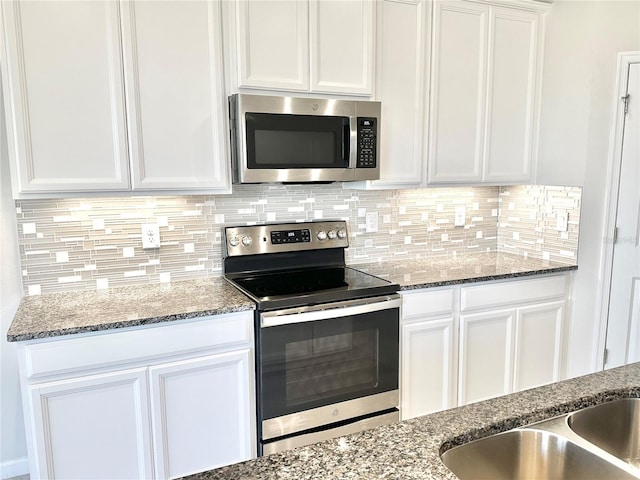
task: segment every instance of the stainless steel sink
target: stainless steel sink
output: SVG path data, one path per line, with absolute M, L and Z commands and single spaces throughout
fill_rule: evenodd
M 448 450 L 442 454 L 442 459 L 446 466 L 462 480 L 469 479 L 489 479 L 493 480 L 508 479 L 533 479 L 537 480 L 560 479 L 600 480 L 605 479 L 633 479 L 637 478 L 562 436 L 552 432 L 534 429 L 523 428 L 514 430 L 477 440 Z
M 577 434 L 600 448 L 635 467 L 640 469 L 640 399 L 621 399 L 580 410 L 569 415 L 567 419 L 569 427 Z

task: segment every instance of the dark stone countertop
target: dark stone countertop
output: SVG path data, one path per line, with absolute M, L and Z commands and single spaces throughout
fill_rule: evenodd
M 500 252 L 485 252 L 483 253 L 471 253 L 463 255 L 406 260 L 390 262 L 358 264 L 350 266 L 400 285 L 402 290 L 407 290 L 486 281 L 562 272 L 574 270 L 578 268 L 576 264 L 565 264 Z
M 170 321 L 254 309 L 255 305 L 250 299 L 229 284 L 221 277 L 205 279 L 180 281 L 170 283 L 111 288 L 105 290 L 70 292 L 24 297 L 7 333 L 7 341 L 21 341 Z M 578 266 L 562 264 L 503 253 L 488 252 L 448 257 L 441 257 L 384 263 L 351 265 L 355 268 L 399 284 L 402 290 L 406 290 L 551 273 L 573 270 Z
M 189 280 L 169 283 L 112 288 L 104 290 L 69 292 L 24 297 L 12 322 L 7 333 L 7 341 L 20 341 L 149 324 L 228 313 L 255 309 L 255 304 L 247 297 L 220 277 L 207 279 Z
M 436 413 L 273 455 L 186 477 L 191 480 L 247 479 L 264 480 L 310 480 L 455 479 L 455 475 L 446 468 L 439 457 L 440 451 L 473 440 L 617 398 L 640 397 L 640 362 L 631 365 L 580 377 Z

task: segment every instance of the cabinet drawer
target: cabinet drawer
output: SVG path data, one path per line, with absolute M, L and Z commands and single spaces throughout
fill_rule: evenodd
M 454 290 L 450 288 L 445 289 L 440 289 L 412 292 L 408 293 L 402 292 L 402 316 L 404 319 L 450 313 L 454 310 Z
M 566 283 L 566 275 L 555 276 L 517 281 L 509 281 L 461 288 L 461 311 L 512 304 L 527 303 L 562 297 L 565 295 Z
M 246 344 L 252 341 L 252 329 L 253 319 L 252 312 L 239 312 L 226 315 L 215 316 L 192 320 L 185 320 L 122 331 L 78 336 L 29 344 L 24 346 L 25 369 L 27 378 L 107 367 L 120 364 L 145 361 L 166 356 Z

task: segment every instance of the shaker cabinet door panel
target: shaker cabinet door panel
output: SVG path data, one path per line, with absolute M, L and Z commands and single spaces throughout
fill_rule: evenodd
M 148 409 L 148 399 L 146 369 L 140 368 L 106 374 L 100 374 L 55 382 L 37 384 L 29 388 L 33 417 L 35 437 L 34 442 L 36 451 L 34 456 L 31 474 L 32 478 L 129 479 L 136 478 L 153 478 L 152 455 Z
M 68 192 L 94 190 L 115 191 L 129 189 L 128 162 L 118 3 L 114 2 L 72 1 L 47 2 L 2 2 L 6 46 L 3 69 L 3 80 L 8 121 L 9 150 L 14 170 L 14 196 L 22 193 Z
M 454 346 L 456 342 L 454 327 L 454 318 L 449 318 L 402 325 L 402 347 L 401 392 L 401 414 L 403 420 L 423 415 L 455 406 L 455 397 Z
M 374 186 L 420 186 L 424 180 L 423 170 L 424 101 L 426 62 L 428 54 L 426 10 L 428 6 L 421 0 L 411 2 L 392 0 L 383 0 L 379 6 L 377 54 L 378 62 L 376 85 L 376 98 L 381 101 L 382 109 L 380 156 L 381 160 L 379 181 L 372 182 Z
M 338 1 L 310 0 L 309 20 L 311 44 L 310 65 L 312 82 L 311 91 L 362 94 L 372 94 L 373 50 L 373 26 L 375 2 L 364 0 L 344 0 Z
M 506 9 L 493 8 L 492 13 L 492 31 L 488 78 L 488 89 L 487 134 L 485 148 L 485 170 L 484 179 L 490 181 L 504 181 L 526 180 L 530 178 L 534 122 L 538 32 L 539 15 L 525 12 L 516 12 Z
M 267 88 L 305 91 L 309 89 L 309 35 L 308 14 L 309 8 L 307 0 L 272 0 L 262 1 L 248 0 L 235 3 L 237 30 L 239 87 Z
M 458 404 L 462 405 L 510 393 L 511 389 L 512 339 L 512 331 L 515 314 L 515 310 L 502 310 L 469 315 L 461 315 L 460 320 L 460 351 Z
M 442 1 L 435 3 L 434 14 L 433 48 L 430 115 L 430 144 L 429 153 L 430 167 L 429 178 L 432 183 L 452 181 L 480 181 L 482 177 L 482 157 L 484 126 L 486 64 L 487 60 L 487 34 L 489 11 L 487 6 L 471 3 Z
M 186 1 L 170 0 L 166 1 L 122 1 L 127 83 L 127 96 L 130 121 L 130 138 L 132 157 L 132 181 L 134 190 L 210 189 L 229 188 L 226 126 L 226 99 L 223 91 L 220 4 L 213 0 Z
M 255 437 L 252 381 L 253 361 L 250 349 L 236 351 L 174 362 L 150 367 L 154 440 L 156 448 L 156 473 L 159 478 L 173 478 L 207 470 L 242 461 L 255 457 Z
M 558 301 L 549 303 L 534 305 L 518 309 L 516 322 L 515 337 L 514 379 L 513 391 L 518 391 L 554 382 L 560 380 L 564 311 L 565 301 Z

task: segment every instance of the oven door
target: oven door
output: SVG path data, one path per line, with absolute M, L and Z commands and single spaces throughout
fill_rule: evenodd
M 400 300 L 398 294 L 381 297 L 270 312 L 260 313 L 260 359 L 258 366 L 260 401 L 260 415 L 263 441 L 349 420 L 398 407 L 399 343 L 399 314 Z

